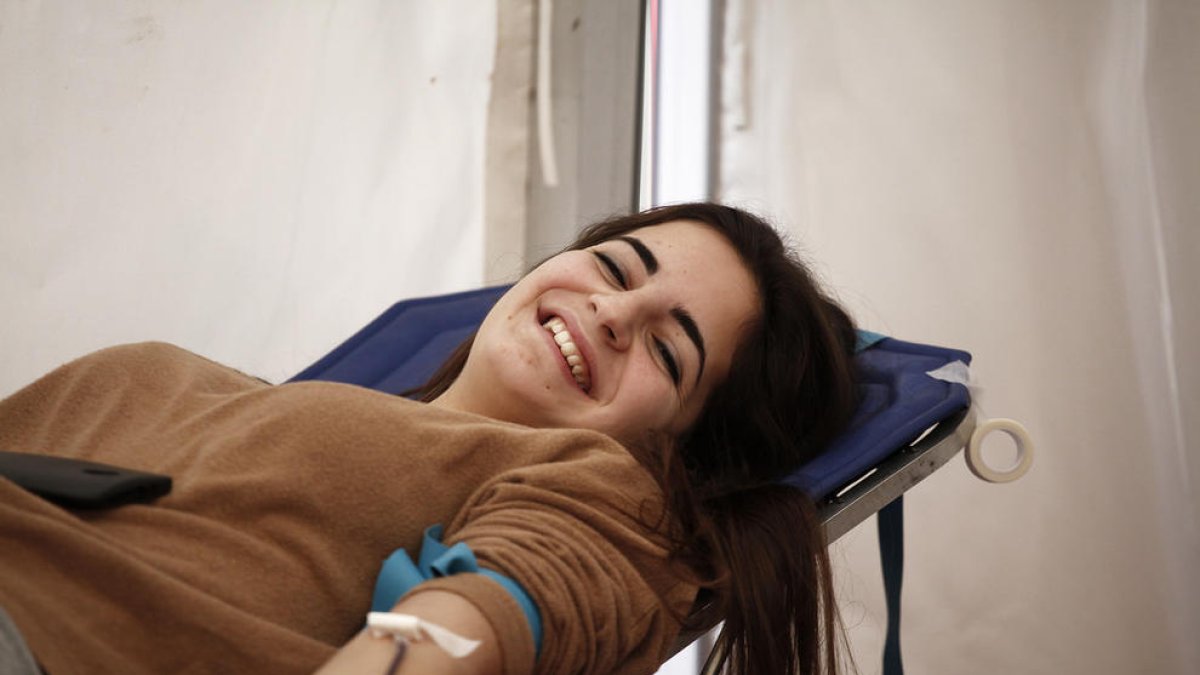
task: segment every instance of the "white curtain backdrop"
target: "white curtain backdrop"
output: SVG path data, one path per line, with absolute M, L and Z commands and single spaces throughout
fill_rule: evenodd
M 354 3 L 261 1 L 252 3 L 52 2 L 13 0 L 0 4 L 0 353 L 0 395 L 6 394 L 60 363 L 103 345 L 149 339 L 166 340 L 272 380 L 286 379 L 402 297 L 476 287 L 483 279 L 484 146 L 497 23 L 495 1 L 381 0 Z
M 1200 231 L 1200 128 L 1200 5 L 1182 0 L 895 2 L 729 0 L 723 76 L 723 198 L 767 213 L 792 231 L 815 267 L 867 327 L 907 339 L 972 350 L 985 416 L 1014 417 L 1026 423 L 1039 449 L 1031 473 L 1012 485 L 985 485 L 955 461 L 908 494 L 903 636 L 904 659 L 912 673 L 1199 673 L 1200 602 L 1198 520 L 1200 417 Z M 861 673 L 878 672 L 885 617 L 873 519 L 832 548 L 842 614 Z

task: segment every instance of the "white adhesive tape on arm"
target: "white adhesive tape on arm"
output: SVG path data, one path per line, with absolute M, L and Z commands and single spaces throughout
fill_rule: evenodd
M 480 641 L 468 639 L 440 626 L 409 615 L 385 612 L 369 612 L 367 622 L 368 628 L 377 634 L 385 634 L 414 641 L 418 641 L 427 636 L 440 648 L 454 658 L 462 658 L 470 654 L 480 645 Z

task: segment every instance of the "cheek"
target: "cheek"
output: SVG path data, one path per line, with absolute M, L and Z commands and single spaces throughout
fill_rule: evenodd
M 531 370 L 536 366 L 533 348 L 527 336 L 523 336 L 505 318 L 505 313 L 488 319 L 477 335 L 464 374 L 470 376 L 470 385 L 482 391 L 520 390 L 533 384 Z
M 623 427 L 629 431 L 642 432 L 649 430 L 664 431 L 672 431 L 680 412 L 677 393 L 672 384 L 652 363 L 631 368 L 618 408 L 624 421 Z

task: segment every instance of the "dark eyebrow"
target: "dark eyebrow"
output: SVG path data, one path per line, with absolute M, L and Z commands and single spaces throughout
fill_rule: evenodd
M 640 240 L 632 236 L 624 235 L 616 237 L 619 240 L 625 242 L 632 247 L 644 265 L 649 275 L 653 275 L 657 272 L 659 265 L 657 259 L 651 250 Z
M 670 312 L 672 316 L 680 325 L 688 337 L 694 344 L 699 354 L 699 366 L 695 381 L 698 382 L 703 372 L 706 359 L 706 352 L 703 337 L 696 323 L 688 311 L 680 307 L 675 307 Z
M 706 360 L 706 350 L 703 337 L 692 315 L 686 309 L 677 306 L 670 311 L 671 316 L 677 321 L 696 348 L 699 355 L 699 366 L 697 370 L 696 381 L 698 382 L 703 373 Z M 649 275 L 653 275 L 659 270 L 659 263 L 652 251 L 638 238 L 626 234 L 615 238 L 626 243 L 632 247 L 644 265 Z

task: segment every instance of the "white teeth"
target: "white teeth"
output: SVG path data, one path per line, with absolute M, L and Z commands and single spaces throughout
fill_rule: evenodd
M 568 364 L 573 376 L 580 388 L 586 392 L 590 387 L 591 383 L 588 369 L 582 358 L 576 345 L 564 322 L 558 317 L 553 317 L 544 323 L 543 327 L 551 332 L 555 341 Z

